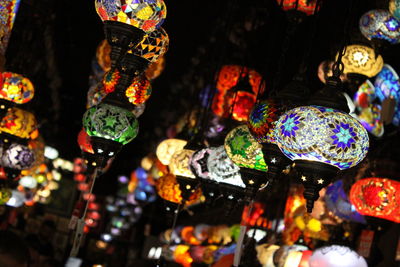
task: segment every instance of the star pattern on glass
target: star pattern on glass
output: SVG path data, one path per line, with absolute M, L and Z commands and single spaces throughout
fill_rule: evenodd
M 277 162 L 276 158 L 272 158 L 270 162 L 274 164 L 278 163 Z
M 324 182 L 324 180 L 320 178 L 320 179 L 317 180 L 318 184 L 323 184 Z
M 304 176 L 301 176 L 301 180 L 305 182 L 306 180 L 307 182 L 307 180 L 306 176 L 302 175 Z

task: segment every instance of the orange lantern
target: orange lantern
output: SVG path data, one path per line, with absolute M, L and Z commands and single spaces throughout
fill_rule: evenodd
M 163 71 L 165 67 L 166 63 L 165 57 L 164 56 L 160 56 L 155 62 L 152 62 L 146 70 L 145 73 L 146 77 L 150 80 L 153 80 L 157 78 Z
M 299 11 L 307 15 L 313 15 L 315 12 L 317 8 L 317 2 L 319 1 L 313 0 L 277 0 L 278 4 L 281 6 L 284 11 L 295 10 Z
M 175 176 L 175 175 L 171 174 L 167 174 L 163 176 L 156 180 L 156 190 L 160 197 L 168 201 L 175 203 L 181 203 L 183 199 L 181 193 L 182 193 L 179 187 L 179 185 Z M 196 192 L 192 194 L 187 202 L 188 206 L 198 201 L 200 198 L 202 194 L 200 187 Z
M 358 212 L 364 215 L 376 217 L 400 223 L 400 182 L 399 182 L 384 178 L 367 178 L 357 181 L 352 187 L 350 193 L 350 200 Z
M 247 79 L 251 87 L 251 91 L 256 94 L 259 92 L 262 93 L 265 87 L 262 77 L 259 73 L 252 69 L 243 66 L 233 65 L 224 65 L 221 69 L 218 75 L 217 84 L 216 86 L 218 90 L 222 92 L 230 90 L 238 84 L 242 79 Z
M 83 128 L 79 133 L 78 136 L 78 144 L 81 150 L 89 153 L 94 154 L 94 151 L 90 142 L 90 138 L 89 136 Z
M 108 43 L 107 40 L 103 40 L 98 46 L 96 52 L 96 58 L 98 63 L 103 70 L 103 71 L 108 72 L 111 68 L 111 61 L 110 57 L 111 47 Z
M 187 226 L 182 229 L 181 234 L 182 240 L 186 242 L 187 244 L 194 245 L 200 245 L 201 243 L 201 241 L 197 240 L 197 239 L 194 235 L 194 227 L 192 226 Z
M 179 245 L 175 248 L 174 255 L 174 261 L 180 264 L 184 267 L 191 267 L 192 262 L 193 264 L 193 259 L 190 255 L 189 251 L 190 247 L 185 245 Z

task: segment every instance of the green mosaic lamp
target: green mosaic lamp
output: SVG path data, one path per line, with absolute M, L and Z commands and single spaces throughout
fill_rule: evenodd
M 91 142 L 94 152 L 99 158 L 99 162 L 101 165 L 105 165 L 108 159 L 115 156 L 122 147 L 124 145 L 132 141 L 137 136 L 139 127 L 137 119 L 129 110 L 116 106 L 104 103 L 88 108 L 83 117 L 83 126 L 86 132 L 90 137 Z
M 229 158 L 238 166 L 239 166 L 242 179 L 247 189 L 251 190 L 254 195 L 258 190 L 263 188 L 269 183 L 266 174 L 268 168 L 265 162 L 262 150 L 262 146 L 256 141 L 249 131 L 248 127 L 245 125 L 241 125 L 230 131 L 226 137 L 224 146 Z

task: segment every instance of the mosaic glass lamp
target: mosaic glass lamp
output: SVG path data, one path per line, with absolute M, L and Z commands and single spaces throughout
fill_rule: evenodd
M 256 94 L 260 91 L 261 92 L 263 91 L 265 86 L 263 82 L 262 76 L 256 71 L 243 66 L 235 65 L 224 65 L 220 70 L 218 74 L 217 83 L 216 87 L 220 91 L 225 91 L 230 90 L 236 86 L 240 80 L 244 78 L 244 77 L 248 77 L 248 81 L 251 87 L 251 91 Z
M 115 0 L 95 0 L 95 4 L 96 10 L 101 19 L 104 23 L 104 27 L 106 38 L 112 48 L 111 51 L 111 58 L 112 66 L 115 66 L 117 61 L 130 49 L 136 46 L 143 38 L 146 33 L 150 33 L 160 27 L 164 21 L 167 12 L 165 3 L 161 0 L 131 0 L 127 1 Z
M 326 266 L 333 267 L 368 267 L 367 263 L 364 258 L 348 247 L 336 245 L 332 245 L 330 246 L 322 247 L 315 250 L 309 260 L 309 266 L 312 267 Z
M 349 45 L 346 47 L 346 51 L 342 59 L 344 66 L 344 74 L 347 74 L 347 76 L 354 74 L 359 75 L 363 75 L 370 78 L 378 74 L 381 70 L 383 66 L 383 59 L 380 55 L 376 55 L 374 49 L 366 46 L 360 45 Z
M 79 146 L 82 151 L 93 154 L 94 152 L 92 145 L 90 142 L 90 136 L 86 133 L 85 129 L 83 129 L 79 132 L 78 136 L 78 140 L 77 138 L 78 144 Z
M 367 131 L 357 120 L 346 113 L 335 109 L 318 106 L 302 106 L 291 110 L 282 115 L 275 126 L 274 133 L 277 144 L 283 153 L 290 159 L 294 161 L 295 165 L 305 189 L 304 196 L 307 200 L 307 211 L 311 213 L 314 201 L 318 199 L 319 195 L 319 190 L 327 186 L 338 171 L 350 168 L 356 165 L 363 160 L 368 151 L 369 145 L 369 140 Z
M 181 192 L 180 186 L 176 178 L 173 174 L 166 174 L 158 179 L 156 182 L 156 190 L 159 196 L 165 200 L 178 204 L 183 203 L 184 199 L 182 195 L 182 190 Z M 201 195 L 201 191 L 198 187 L 190 197 L 184 202 L 189 205 L 194 203 L 200 199 Z
M 268 180 L 266 174 L 268 168 L 265 162 L 262 150 L 262 146 L 252 137 L 247 126 L 245 125 L 241 125 L 229 132 L 225 139 L 224 147 L 228 156 L 236 165 L 240 167 L 240 171 L 242 179 L 248 189 L 254 193 L 268 184 Z
M 108 40 L 103 40 L 98 46 L 96 52 L 96 58 L 97 62 L 103 71 L 106 72 L 110 71 L 111 67 L 111 60 L 110 55 L 111 51 L 111 47 L 107 41 Z
M 130 142 L 137 136 L 139 127 L 136 117 L 130 111 L 117 106 L 115 106 L 103 103 L 88 109 L 83 116 L 83 126 L 87 134 L 90 136 L 92 147 L 96 155 L 106 158 L 113 157 L 120 149 L 124 145 Z M 106 160 L 104 160 L 103 164 L 106 164 Z
M 32 166 L 35 161 L 35 156 L 33 150 L 29 149 L 27 146 L 15 143 L 13 143 L 2 153 L 1 160 L 1 165 L 4 167 L 19 170 L 28 169 Z
M 191 157 L 189 162 L 189 166 L 191 171 L 196 177 L 204 179 L 209 179 L 210 175 L 209 170 L 207 164 L 209 156 L 210 156 L 211 150 L 210 148 L 204 148 L 193 153 Z
M 398 212 L 400 208 L 400 182 L 384 178 L 377 178 L 373 177 L 371 178 L 361 179 L 352 185 L 350 193 L 350 200 L 358 212 L 364 215 L 376 217 L 400 223 L 400 213 Z
M 364 37 L 365 37 L 369 40 L 380 40 L 385 41 L 391 44 L 396 44 L 400 42 L 400 22 L 390 14 L 390 12 L 386 10 L 377 9 L 375 10 L 371 10 L 364 14 L 360 19 L 359 24 L 359 28 Z
M 0 91 L 0 99 L 12 102 L 16 104 L 24 104 L 30 101 L 34 96 L 34 87 L 29 79 L 21 75 L 15 73 L 9 72 L 0 73 L 1 78 L 0 78 L 3 82 Z
M 284 11 L 298 11 L 306 15 L 313 15 L 317 10 L 317 2 L 319 1 L 298 0 L 277 0 L 277 2 L 281 7 Z
M 389 3 L 389 10 L 392 15 L 398 20 L 400 20 L 400 1 L 398 0 L 390 0 Z
M 155 62 L 168 51 L 169 43 L 169 38 L 167 32 L 161 27 L 152 32 L 145 35 L 142 41 L 133 49 L 127 52 L 141 57 L 147 60 L 152 63 Z
M 172 156 L 169 164 L 170 172 L 175 175 L 177 176 L 181 176 L 194 179 L 195 177 L 191 170 L 190 171 L 189 162 L 191 157 L 195 151 L 187 149 L 181 149 L 183 150 L 176 151 Z
M 163 55 L 161 56 L 159 56 L 159 57 L 156 61 L 151 63 L 148 67 L 145 72 L 146 77 L 150 80 L 153 80 L 160 76 L 164 69 L 166 64 L 165 56 Z
M 290 160 L 282 154 L 275 142 L 273 134 L 273 130 L 278 119 L 283 112 L 283 107 L 271 98 L 257 103 L 250 114 L 247 125 L 249 130 L 252 135 L 262 146 L 264 160 L 268 165 L 268 171 L 267 175 L 270 182 L 273 182 L 278 175 L 282 172 L 284 168 L 290 164 Z
M 157 146 L 156 153 L 157 157 L 162 164 L 165 165 L 169 165 L 171 161 L 172 156 L 176 153 L 175 152 L 179 151 L 183 149 L 187 143 L 187 141 L 179 139 L 170 138 L 163 141 Z
M 148 99 L 151 95 L 152 89 L 150 81 L 143 75 L 134 78 L 132 84 L 126 89 L 125 94 L 131 104 L 138 105 L 144 104 Z
M 4 136 L 3 141 L 7 143 L 6 139 L 12 138 L 14 137 L 22 139 L 34 139 L 38 136 L 37 123 L 35 116 L 31 113 L 27 111 L 14 107 L 8 110 L 6 114 L 2 119 L 0 123 L 0 133 Z
M 381 102 L 382 102 L 387 98 L 392 98 L 396 100 L 397 102 L 400 98 L 400 84 L 399 77 L 395 70 L 389 65 L 385 63 L 381 71 L 377 75 L 374 83 L 376 96 L 378 97 Z

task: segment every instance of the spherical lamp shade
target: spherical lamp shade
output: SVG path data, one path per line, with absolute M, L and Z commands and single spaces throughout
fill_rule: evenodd
M 344 246 L 332 245 L 333 246 L 323 247 L 315 250 L 309 260 L 309 266 L 312 267 L 366 267 L 368 266 L 364 258 L 349 248 Z
M 17 104 L 23 104 L 29 102 L 33 98 L 34 94 L 34 87 L 30 80 L 18 74 L 10 72 L 4 72 L 0 74 L 1 78 L 3 81 L 0 92 L 0 98 L 9 101 L 13 102 Z
M 253 137 L 260 143 L 274 143 L 273 133 L 273 129 L 277 120 L 282 113 L 282 109 L 275 103 L 271 100 L 265 100 L 256 104 L 250 114 L 248 122 L 248 128 Z
M 382 69 L 376 77 L 374 84 L 375 88 L 376 96 L 382 101 L 383 101 L 387 98 L 392 98 L 398 101 L 399 101 L 400 97 L 400 86 L 399 77 L 395 70 L 389 65 L 385 64 Z
M 390 0 L 389 3 L 389 10 L 392 15 L 398 20 L 400 20 L 400 1 L 398 0 Z
M 358 90 L 355 94 L 353 98 L 354 103 L 357 108 L 359 109 L 368 108 L 368 107 L 373 101 L 376 98 L 375 87 L 370 81 L 371 80 L 367 80 L 359 86 Z
M 350 193 L 350 200 L 358 212 L 364 215 L 376 217 L 400 223 L 400 215 L 399 211 L 400 207 L 400 182 L 399 182 L 384 178 L 369 178 L 360 180 L 353 184 Z
M 96 52 L 96 58 L 97 62 L 104 72 L 108 72 L 111 68 L 111 60 L 110 55 L 111 51 L 111 47 L 107 41 L 108 40 L 103 40 L 98 46 Z
M 396 44 L 400 42 L 400 22 L 391 15 L 389 11 L 377 9 L 369 11 L 363 15 L 360 19 L 359 26 L 361 32 L 367 39 L 371 40 L 373 39 L 384 40 L 392 44 Z
M 161 27 L 144 36 L 144 39 L 132 50 L 128 52 L 141 57 L 151 62 L 156 62 L 160 56 L 164 55 L 167 52 L 169 44 L 169 38 L 167 32 Z
M 93 154 L 94 152 L 92 145 L 90 142 L 90 138 L 88 134 L 86 133 L 85 129 L 83 129 L 79 132 L 78 137 L 78 144 L 81 150 L 85 152 L 87 152 Z
M 161 142 L 158 146 L 156 150 L 156 154 L 158 158 L 163 165 L 169 165 L 172 157 L 175 153 L 176 152 L 183 149 L 187 142 L 187 141 L 179 139 L 175 139 L 171 138 L 172 139 L 167 139 Z
M 34 139 L 38 136 L 37 123 L 35 116 L 31 113 L 27 111 L 15 107 L 10 109 L 9 109 L 5 116 L 0 123 L 0 132 L 6 133 L 23 139 Z
M 277 0 L 278 4 L 281 6 L 284 11 L 295 10 L 299 11 L 307 15 L 312 15 L 315 13 L 317 6 L 317 1 L 299 0 Z
M 372 77 L 379 73 L 383 66 L 383 59 L 380 55 L 376 55 L 374 49 L 366 46 L 360 45 L 347 45 L 345 55 L 341 58 L 344 65 L 344 73 L 346 74 L 353 73 L 361 75 L 364 75 L 368 77 Z
M 160 76 L 163 71 L 165 67 L 166 63 L 165 57 L 162 54 L 156 61 L 151 63 L 145 71 L 145 73 L 146 77 L 150 80 L 153 80 Z
M 207 165 L 209 170 L 209 178 L 215 182 L 228 184 L 240 187 L 246 187 L 242 180 L 239 172 L 240 168 L 236 165 L 234 163 L 228 156 L 223 145 L 219 147 L 213 148 L 210 149 L 210 154 L 207 161 Z
M 329 211 L 333 213 L 334 215 L 346 220 L 354 222 L 361 223 L 365 224 L 366 222 L 364 218 L 361 214 L 357 212 L 355 208 L 351 203 L 348 197 L 343 188 L 343 180 L 339 180 L 327 187 L 324 199 L 327 207 Z
M 175 175 L 171 174 L 166 174 L 158 179 L 156 182 L 156 190 L 159 196 L 165 200 L 175 203 L 182 203 L 183 199 L 181 190 Z M 197 201 L 198 201 L 201 196 L 201 190 L 197 189 L 195 193 L 191 195 L 189 199 L 189 200 L 185 203 L 189 205 Z
M 257 94 L 259 91 L 262 92 L 265 86 L 262 80 L 262 76 L 256 71 L 243 66 L 235 65 L 224 65 L 221 69 L 218 75 L 217 84 L 217 89 L 220 91 L 226 91 L 231 89 L 236 86 L 241 79 L 247 78 L 251 87 L 251 91 Z
M 14 143 L 8 148 L 8 149 L 3 152 L 1 159 L 1 164 L 2 166 L 10 168 L 19 170 L 28 169 L 32 166 L 35 161 L 34 151 L 30 149 L 26 146 L 20 144 Z
M 12 195 L 12 191 L 8 188 L 3 187 L 1 188 L 0 189 L 0 205 L 4 205 L 11 199 Z
M 175 175 L 190 178 L 195 178 L 195 176 L 190 169 L 189 165 L 190 159 L 193 154 L 195 151 L 187 149 L 183 149 L 174 153 L 169 164 L 170 172 Z
M 211 148 L 204 148 L 193 153 L 193 154 L 190 159 L 189 164 L 191 170 L 193 174 L 197 177 L 204 179 L 209 179 L 210 175 L 207 163 L 211 152 Z
M 137 76 L 139 77 L 135 77 L 131 85 L 126 89 L 125 94 L 131 104 L 138 105 L 145 103 L 151 95 L 152 89 L 150 81 L 144 76 Z
M 367 132 L 357 120 L 345 113 L 334 109 L 317 106 L 303 106 L 291 110 L 282 115 L 276 125 L 274 132 L 278 146 L 285 155 L 292 160 L 303 160 L 320 162 L 331 165 L 342 170 L 347 169 L 356 165 L 366 156 L 369 146 L 369 140 Z
M 83 116 L 83 125 L 86 132 L 89 136 L 99 137 L 117 142 L 123 145 L 127 144 L 137 136 L 139 127 L 137 120 L 133 114 L 128 110 L 115 106 L 103 103 L 88 109 Z
M 247 126 L 243 125 L 235 128 L 230 132 L 228 134 L 225 139 L 225 149 L 228 156 L 234 163 L 240 167 L 262 171 L 267 172 L 267 166 L 264 160 L 262 149 L 261 145 L 253 138 Z
M 163 22 L 166 17 L 166 8 L 165 3 L 161 0 L 137 0 L 133 1 L 109 0 L 96 0 L 95 3 L 96 10 L 98 14 L 103 21 L 116 21 L 133 26 L 146 32 L 151 32 L 162 25 Z

